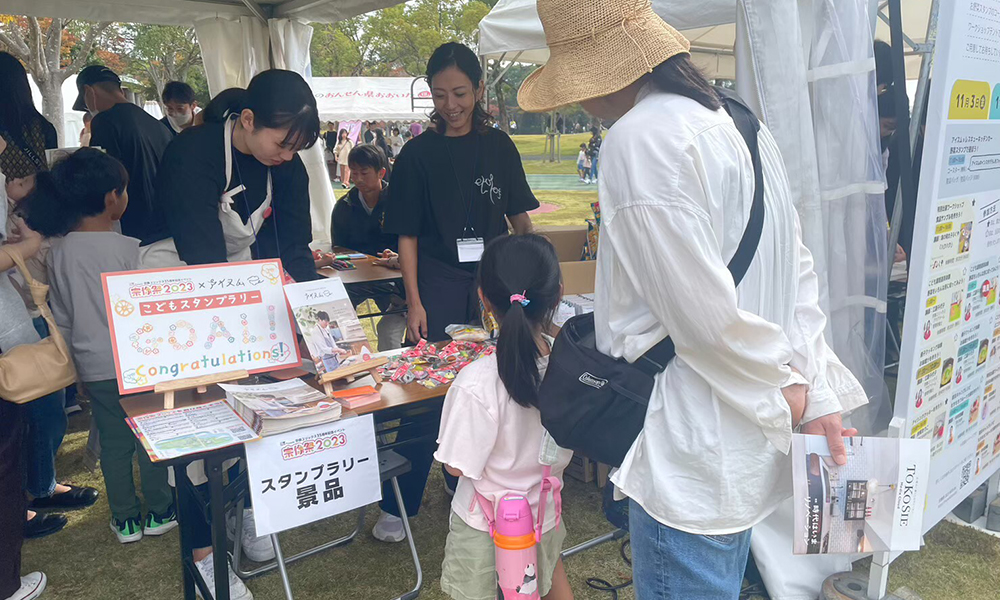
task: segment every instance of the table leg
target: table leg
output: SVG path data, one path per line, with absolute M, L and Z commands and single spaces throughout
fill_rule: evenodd
M 179 524 L 180 536 L 180 548 L 182 575 L 183 600 L 196 600 L 195 583 L 193 573 L 194 564 L 192 554 L 192 545 L 189 532 L 181 521 L 181 515 L 189 514 L 188 504 L 195 500 L 191 497 L 191 490 L 187 483 L 186 465 L 175 467 L 175 499 Z
M 226 532 L 223 472 L 221 461 L 213 458 L 205 458 L 205 464 L 209 487 L 209 512 L 211 519 L 212 541 L 215 582 L 215 600 L 230 600 L 228 568 L 227 536 Z

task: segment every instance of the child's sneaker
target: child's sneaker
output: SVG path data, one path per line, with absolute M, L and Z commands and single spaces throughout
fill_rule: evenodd
M 227 560 L 227 565 L 230 595 L 231 600 L 253 600 L 253 596 L 242 580 L 237 577 L 232 569 Z M 214 594 L 215 590 L 214 559 L 214 555 L 210 554 L 205 558 L 195 563 L 197 568 L 209 590 Z M 196 592 L 198 597 L 203 598 L 200 590 L 196 585 Z
M 151 511 L 147 514 L 143 530 L 143 534 L 149 536 L 160 536 L 176 528 L 178 524 L 175 510 L 172 505 L 165 513 L 161 514 Z
M 373 536 L 380 541 L 384 542 L 393 543 L 401 542 L 406 539 L 405 529 L 401 518 L 392 515 L 383 511 L 380 516 L 372 532 Z
M 119 542 L 123 544 L 141 541 L 143 534 L 140 518 L 137 516 L 128 518 L 122 522 L 112 517 L 110 524 L 110 528 L 115 534 Z

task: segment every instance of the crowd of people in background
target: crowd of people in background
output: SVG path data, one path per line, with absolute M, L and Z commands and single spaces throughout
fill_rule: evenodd
M 349 158 L 352 149 L 361 144 L 376 145 L 388 160 L 389 170 L 405 144 L 426 129 L 428 122 L 376 121 L 360 121 L 361 127 L 356 136 L 352 136 L 349 127 L 358 121 L 345 121 L 338 124 L 332 121 L 325 123 L 326 129 L 322 137 L 325 153 L 332 181 L 338 184 L 344 189 L 349 189 L 351 182 Z

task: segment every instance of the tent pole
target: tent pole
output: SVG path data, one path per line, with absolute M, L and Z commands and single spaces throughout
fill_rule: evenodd
M 922 55 L 921 64 L 913 110 L 909 125 L 911 159 L 916 146 L 918 129 L 922 123 L 927 103 L 927 86 L 929 81 L 935 47 L 940 0 L 932 0 L 925 39 L 924 43 L 913 48 Z M 901 183 L 897 188 L 897 194 L 894 200 L 892 216 L 890 223 L 888 252 L 893 255 L 898 244 L 899 232 L 902 220 L 903 188 Z M 889 260 L 889 271 L 891 276 L 893 261 Z
M 909 152 L 911 160 L 926 109 L 927 99 L 927 90 L 936 42 L 939 0 L 932 0 L 924 44 L 910 46 L 917 52 L 922 54 L 921 63 L 914 106 L 909 124 Z M 891 562 L 901 553 L 875 552 L 870 566 L 867 596 L 870 600 L 879 600 L 887 594 L 889 569 Z M 897 188 L 890 225 L 888 250 L 890 255 L 894 255 L 899 236 L 899 230 L 902 220 L 902 200 L 903 186 L 901 181 Z M 889 426 L 888 437 L 905 437 L 900 420 L 894 418 Z M 896 20 L 902 20 L 897 0 L 895 10 L 890 9 L 890 15 L 894 12 Z M 901 33 L 902 23 L 896 23 L 899 33 Z M 890 275 L 894 260 L 889 260 Z M 880 5 L 878 16 L 884 19 Z M 905 69 L 901 80 L 905 81 Z M 892 30 L 893 23 L 888 22 Z M 887 327 L 893 326 L 887 322 Z
M 253 14 L 257 18 L 266 26 L 268 19 L 268 12 L 266 12 L 262 6 L 260 6 L 256 0 L 242 0 L 243 3 Z

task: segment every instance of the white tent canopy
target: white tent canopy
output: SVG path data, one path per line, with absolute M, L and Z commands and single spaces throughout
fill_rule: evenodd
M 373 121 L 396 120 L 426 120 L 430 109 L 431 93 L 424 78 L 396 77 L 314 77 L 311 82 L 321 121 L 364 120 Z
M 659 15 L 683 32 L 692 42 L 694 60 L 711 78 L 735 78 L 735 63 L 732 53 L 735 30 L 733 23 L 735 12 L 735 2 L 727 0 L 654 0 L 653 5 Z M 487 58 L 542 64 L 547 61 L 549 54 L 534 0 L 501 0 L 480 23 L 479 54 Z
M 736 66 L 733 52 L 736 36 L 735 20 L 737 13 L 737 0 L 653 0 L 654 9 L 666 21 L 684 33 L 692 43 L 692 56 L 696 64 L 711 78 L 735 79 Z M 549 58 L 543 29 L 537 14 L 536 0 L 501 0 L 480 24 L 479 54 L 487 58 L 542 64 Z M 902 4 L 904 31 L 910 39 L 918 43 L 924 41 L 931 0 L 908 0 Z M 908 79 L 916 79 L 919 67 L 919 57 L 909 56 L 907 60 Z M 885 23 L 879 21 L 875 37 L 889 41 L 889 31 Z
M 133 22 L 168 25 L 180 25 L 189 26 L 198 18 L 215 17 L 235 19 L 241 17 L 255 17 L 261 19 L 302 19 L 307 21 L 334 22 L 397 4 L 399 0 L 171 0 L 165 2 L 161 0 L 3 0 L 3 13 L 30 16 L 80 19 L 97 22 L 104 21 Z

